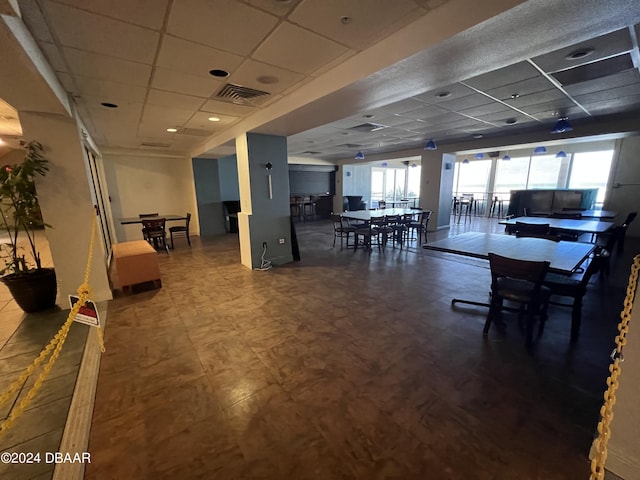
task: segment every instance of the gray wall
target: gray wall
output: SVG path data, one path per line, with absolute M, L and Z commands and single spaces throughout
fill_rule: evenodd
M 354 195 L 360 195 L 364 198 L 361 199 L 366 202 L 366 207 L 371 209 L 371 170 L 372 164 L 365 165 L 345 165 L 343 168 L 342 182 L 343 180 L 343 196 Z
M 212 235 L 224 233 L 224 226 L 222 214 L 220 191 L 220 182 L 218 161 L 212 159 L 192 158 L 194 179 L 201 236 Z

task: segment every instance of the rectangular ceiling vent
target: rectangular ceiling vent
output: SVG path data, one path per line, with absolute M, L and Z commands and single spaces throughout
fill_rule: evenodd
M 268 97 L 271 93 L 234 84 L 226 84 L 215 97 L 216 98 L 224 101 L 246 105 L 256 105 Z
M 337 147 L 342 147 L 352 149 L 354 149 L 360 148 L 364 145 L 359 144 L 345 143 L 346 144 L 337 145 Z
M 350 130 L 355 130 L 361 132 L 373 132 L 381 130 L 385 128 L 388 128 L 388 126 L 380 124 L 368 122 L 363 124 L 355 126 L 350 128 Z
M 143 142 L 142 141 L 141 146 L 147 147 L 162 148 L 169 148 L 170 146 L 171 145 L 167 143 L 153 142 Z
M 316 155 L 320 154 L 322 152 L 317 151 L 313 151 L 307 150 L 308 151 L 301 152 L 301 154 Z
M 207 130 L 190 128 L 183 128 L 178 131 L 179 134 L 186 135 L 204 137 L 206 137 L 212 134 L 212 132 Z
M 570 85 L 605 77 L 629 70 L 634 68 L 633 62 L 630 54 L 627 53 L 617 56 L 582 65 L 581 66 L 557 72 L 552 74 L 563 86 Z

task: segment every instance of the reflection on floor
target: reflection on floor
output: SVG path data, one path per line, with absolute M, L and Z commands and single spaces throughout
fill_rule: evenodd
M 240 265 L 237 235 L 193 240 L 193 248 L 182 246 L 161 258 L 163 288 L 117 298 L 109 305 L 109 324 L 106 334 L 107 351 L 102 358 L 89 448 L 93 457 L 84 477 L 89 480 L 122 478 L 309 479 L 360 478 L 514 480 L 589 478 L 588 452 L 593 436 L 631 258 L 638 244 L 631 241 L 607 283 L 595 278 L 586 299 L 581 337 L 574 349 L 569 346 L 570 311 L 557 307 L 551 311 L 547 327 L 533 354 L 525 352 L 523 335 L 516 322 L 510 322 L 505 333 L 492 331 L 486 340 L 481 336 L 486 309 L 451 309 L 450 299 L 464 291 L 465 297 L 486 300 L 490 273 L 485 263 L 429 253 L 416 247 L 354 252 L 332 247 L 332 224 L 322 221 L 296 224 L 302 261 L 255 273 Z M 475 219 L 475 228 L 502 231 L 496 220 Z M 428 237 L 432 240 L 450 233 L 442 231 Z

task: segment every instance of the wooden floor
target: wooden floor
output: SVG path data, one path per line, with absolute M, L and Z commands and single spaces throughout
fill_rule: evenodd
M 481 335 L 486 312 L 483 308 L 451 308 L 450 299 L 456 296 L 486 301 L 490 277 L 487 263 L 413 248 L 367 252 L 332 248 L 332 224 L 322 221 L 296 225 L 302 261 L 264 271 L 251 271 L 240 265 L 237 235 L 194 240 L 192 249 L 181 243 L 169 255 L 161 254 L 162 288 L 117 298 L 110 304 L 106 340 L 107 351 L 102 358 L 90 442 L 91 461 L 85 479 L 339 479 L 572 480 L 589 478 L 588 452 L 593 438 L 633 247 L 630 242 L 606 285 L 595 278 L 587 295 L 581 336 L 575 348 L 569 346 L 570 309 L 555 307 L 533 353 L 527 353 L 517 321 L 509 322 L 505 333 L 492 330 L 486 339 Z M 499 231 L 496 220 L 479 219 L 484 230 Z M 468 224 L 455 227 L 452 232 L 479 227 Z

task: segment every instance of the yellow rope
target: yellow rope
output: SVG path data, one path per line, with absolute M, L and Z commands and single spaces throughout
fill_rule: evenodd
M 54 337 L 27 369 L 9 387 L 0 397 L 0 407 L 6 403 L 24 384 L 27 378 L 49 357 L 49 359 L 32 387 L 18 405 L 13 408 L 8 416 L 0 425 L 0 436 L 4 433 L 22 413 L 33 399 L 52 369 L 63 346 L 71 326 L 81 307 L 85 305 L 92 291 L 89 281 L 95 241 L 95 235 L 97 224 L 96 217 L 94 216 L 87 263 L 83 281 L 77 291 L 79 298 L 71 310 L 65 322 Z M 102 352 L 104 352 L 104 344 L 101 330 L 99 326 L 97 332 Z
M 604 394 L 604 403 L 600 411 L 601 419 L 597 427 L 598 435 L 594 442 L 594 457 L 591 462 L 591 469 L 590 480 L 604 480 L 605 466 L 608 452 L 607 445 L 611 435 L 610 425 L 613 418 L 613 407 L 616 402 L 616 394 L 619 384 L 618 379 L 621 372 L 621 363 L 623 359 L 623 349 L 627 341 L 626 336 L 629 330 L 629 325 L 631 317 L 631 312 L 637 285 L 638 276 L 640 269 L 640 254 L 634 257 L 621 315 L 621 320 L 618 326 L 619 334 L 615 337 L 616 347 L 612 354 L 613 363 L 609 367 L 610 375 L 607 379 L 607 389 Z

